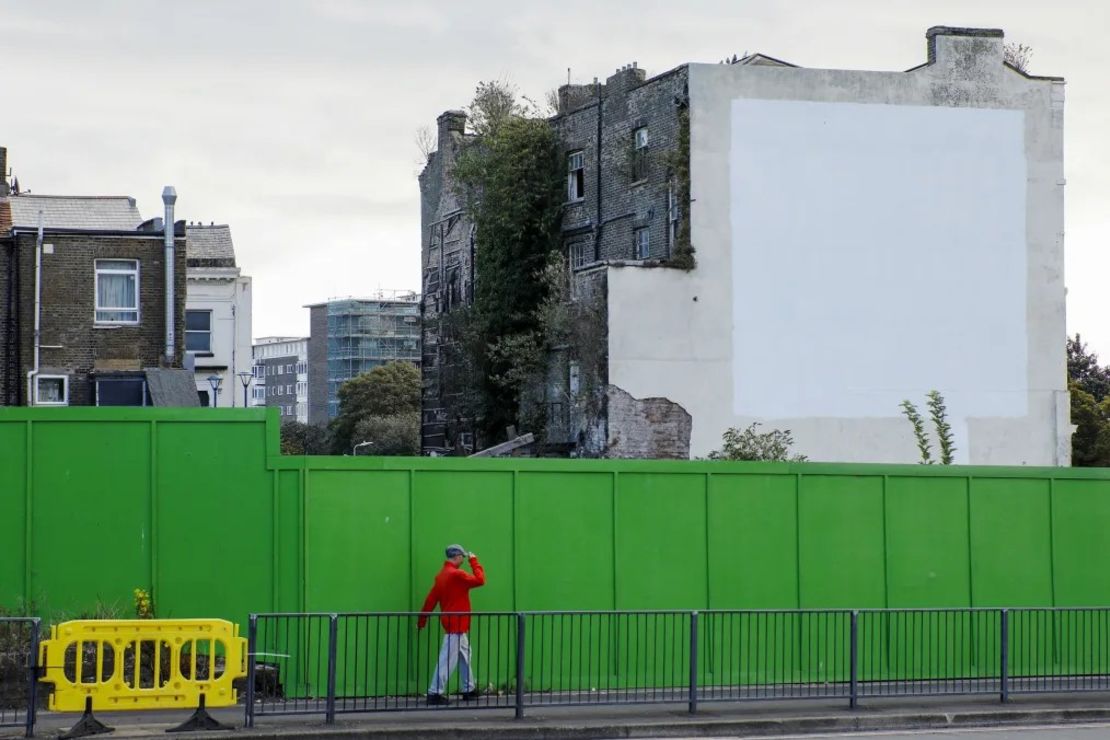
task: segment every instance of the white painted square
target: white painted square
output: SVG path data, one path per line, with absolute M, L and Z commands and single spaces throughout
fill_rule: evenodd
M 1026 173 L 1023 112 L 1010 110 L 737 99 L 731 105 L 730 197 L 732 241 L 734 411 L 737 416 L 782 419 L 817 417 L 850 418 L 898 416 L 900 400 L 910 398 L 923 405 L 924 393 L 935 387 L 944 393 L 956 427 L 969 417 L 1013 417 L 1027 414 L 1027 330 Z

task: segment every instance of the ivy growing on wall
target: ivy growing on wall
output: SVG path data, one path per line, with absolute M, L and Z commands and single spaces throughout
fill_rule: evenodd
M 690 123 L 689 108 L 683 107 L 678 112 L 679 129 L 677 146 L 666 154 L 666 162 L 669 174 L 675 184 L 678 205 L 681 210 L 674 249 L 668 262 L 669 266 L 689 271 L 696 266 L 695 249 L 691 242 L 690 206 L 691 202 L 690 149 Z
M 486 442 L 502 438 L 505 428 L 519 423 L 523 401 L 530 386 L 542 375 L 545 360 L 540 309 L 549 291 L 543 272 L 559 255 L 561 210 L 564 190 L 561 151 L 554 131 L 530 103 L 518 101 L 513 88 L 502 81 L 479 84 L 469 112 L 475 135 L 459 154 L 455 171 L 456 184 L 476 231 L 474 304 L 467 312 L 465 337 L 474 373 L 470 380 L 477 391 L 476 424 Z M 527 423 L 539 429 L 544 422 L 532 414 Z

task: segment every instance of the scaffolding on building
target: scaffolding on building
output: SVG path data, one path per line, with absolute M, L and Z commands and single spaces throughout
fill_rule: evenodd
M 419 367 L 420 361 L 420 321 L 419 298 L 416 293 L 397 291 L 378 291 L 374 296 L 367 298 L 342 298 L 329 300 L 327 304 L 327 320 L 328 328 L 327 361 L 329 417 L 338 415 L 338 389 L 345 382 L 378 366 L 395 361 L 408 361 Z

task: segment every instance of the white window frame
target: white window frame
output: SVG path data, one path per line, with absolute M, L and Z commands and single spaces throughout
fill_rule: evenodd
M 140 261 L 135 259 L 102 258 L 94 261 L 94 324 L 112 326 L 134 326 L 139 325 L 141 318 L 141 300 Z M 101 274 L 133 275 L 135 280 L 135 307 L 105 307 L 99 305 L 99 282 Z M 97 315 L 102 312 L 112 311 L 116 312 L 133 311 L 135 316 L 135 320 L 100 320 Z M 102 268 L 98 265 L 103 262 L 129 262 L 134 265 L 134 269 L 110 268 Z
M 645 260 L 649 258 L 650 254 L 650 230 L 646 227 L 634 229 L 633 233 L 634 241 L 634 258 L 638 260 Z
M 34 406 L 69 406 L 69 391 L 68 376 L 64 375 L 50 374 L 36 374 L 34 384 Z M 63 383 L 63 400 L 60 402 L 40 400 L 40 381 L 44 379 L 55 380 L 61 379 Z
M 568 153 L 567 158 L 567 202 L 577 202 L 585 200 L 585 177 L 584 150 L 579 150 Z M 579 185 L 581 185 L 581 192 L 579 192 Z M 578 173 L 582 173 L 580 178 Z
M 204 333 L 208 335 L 208 349 L 204 350 L 185 350 L 189 353 L 195 354 L 202 353 L 212 353 L 213 313 L 212 309 L 186 309 L 186 327 L 185 331 L 186 343 L 186 349 L 188 345 L 188 335 Z M 187 328 L 188 324 L 188 313 L 207 313 L 209 328 L 206 330 L 191 330 Z

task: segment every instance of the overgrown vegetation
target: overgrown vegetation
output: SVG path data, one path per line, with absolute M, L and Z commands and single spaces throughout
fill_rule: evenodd
M 419 455 L 421 380 L 419 369 L 409 361 L 395 361 L 375 368 L 348 381 L 339 387 L 339 413 L 329 426 L 332 454 L 352 454 L 355 445 L 361 445 L 362 454 L 383 455 Z
M 902 401 L 901 406 L 903 413 L 911 423 L 915 439 L 919 452 L 921 464 L 933 464 L 932 455 L 930 445 L 927 434 L 925 430 L 924 422 L 916 406 L 907 399 Z
M 1004 43 L 1004 60 L 1023 73 L 1028 73 L 1028 66 L 1033 54 L 1033 48 L 1027 45 L 1018 43 Z
M 667 264 L 672 267 L 690 271 L 696 266 L 695 249 L 691 242 L 690 206 L 691 202 L 690 147 L 690 120 L 688 107 L 683 107 L 678 112 L 679 132 L 677 146 L 667 154 L 665 159 L 669 176 L 673 181 L 676 192 L 677 206 L 682 211 L 679 215 L 675 245 Z
M 953 463 L 955 449 L 951 426 L 947 420 L 947 409 L 942 395 L 936 390 L 931 390 L 926 394 L 927 404 L 939 448 L 939 462 L 947 466 Z M 910 400 L 906 399 L 900 405 L 904 414 L 911 423 L 920 456 L 920 464 L 933 464 L 933 456 L 923 420 L 917 408 Z
M 759 432 L 760 423 L 754 422 L 744 429 L 730 428 L 722 434 L 722 449 L 710 453 L 709 460 L 742 461 L 770 461 L 803 462 L 807 460 L 806 456 L 798 454 L 791 454 L 790 449 L 794 441 L 790 430 L 773 430 L 766 432 Z
M 564 186 L 560 148 L 554 131 L 529 101 L 519 99 L 514 89 L 503 81 L 479 84 L 467 117 L 475 135 L 460 152 L 455 169 L 456 184 L 476 232 L 475 272 L 481 276 L 474 289 L 474 301 L 455 333 L 459 348 L 470 353 L 477 400 L 475 422 L 484 440 L 500 439 L 506 428 L 519 423 L 539 432 L 544 427 L 543 404 L 527 404 L 528 391 L 543 374 L 546 346 L 539 312 L 549 293 L 544 271 L 559 258 L 561 210 Z

